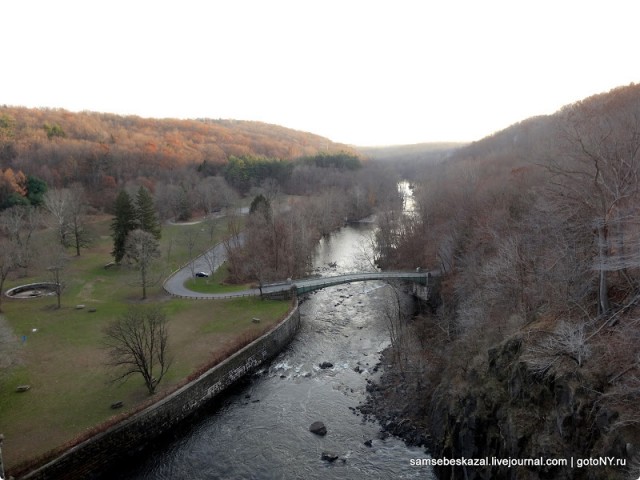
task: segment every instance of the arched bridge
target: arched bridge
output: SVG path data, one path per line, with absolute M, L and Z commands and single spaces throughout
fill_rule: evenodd
M 291 284 L 284 284 L 290 289 L 295 288 L 298 295 L 307 293 L 324 288 L 337 285 L 363 281 L 378 280 L 398 280 L 409 281 L 421 285 L 428 286 L 429 280 L 433 274 L 430 272 L 417 272 L 384 272 L 354 273 L 323 277 L 309 278 L 292 281 Z
M 363 281 L 380 280 L 386 281 L 397 280 L 410 282 L 414 284 L 413 294 L 424 299 L 428 299 L 430 287 L 433 283 L 432 277 L 439 276 L 439 272 L 427 272 L 419 271 L 401 272 L 378 272 L 352 273 L 332 276 L 307 278 L 263 285 L 261 289 L 257 288 L 242 291 L 219 294 L 193 292 L 185 288 L 175 289 L 166 281 L 164 286 L 166 291 L 173 295 L 186 298 L 213 299 L 234 298 L 248 296 L 263 296 L 269 298 L 289 298 L 294 290 L 297 295 L 301 295 L 331 286 Z

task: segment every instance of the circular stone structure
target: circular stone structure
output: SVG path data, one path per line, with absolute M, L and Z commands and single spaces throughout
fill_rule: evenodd
M 56 293 L 57 284 L 52 282 L 42 282 L 38 283 L 35 283 L 18 286 L 10 289 L 5 292 L 5 295 L 10 298 L 22 299 L 37 298 L 42 296 L 53 295 Z

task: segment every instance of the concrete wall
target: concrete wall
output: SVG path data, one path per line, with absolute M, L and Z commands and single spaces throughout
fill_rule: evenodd
M 277 354 L 293 339 L 299 327 L 300 317 L 297 302 L 291 313 L 272 331 L 264 335 L 204 374 L 152 406 L 69 450 L 56 459 L 22 478 L 32 480 L 89 478 L 106 470 L 124 456 L 135 454 L 152 440 L 186 420 L 240 378 Z

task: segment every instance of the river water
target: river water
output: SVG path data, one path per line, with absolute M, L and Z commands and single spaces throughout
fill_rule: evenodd
M 367 380 L 378 379 L 373 367 L 379 362 L 381 351 L 390 344 L 382 307 L 383 283 L 366 282 L 328 288 L 309 295 L 301 304 L 301 329 L 289 347 L 226 398 L 222 406 L 205 416 L 170 443 L 161 445 L 126 470 L 116 473 L 117 478 L 143 480 L 172 479 L 368 479 L 435 478 L 428 468 L 411 466 L 410 459 L 426 457 L 422 448 L 408 448 L 399 438 L 380 436 L 380 424 L 365 420 L 354 409 L 365 399 Z M 373 230 L 373 224 L 356 224 L 342 229 L 319 243 L 314 260 L 315 272 L 325 275 L 358 271 L 367 265 L 363 252 L 367 234 Z M 328 432 L 323 438 L 308 431 L 310 424 L 316 420 L 324 421 Z M 321 459 L 322 452 L 332 452 L 340 456 L 333 464 Z M 333 368 L 320 369 L 321 362 L 333 362 Z M 370 439 L 371 446 L 364 445 Z

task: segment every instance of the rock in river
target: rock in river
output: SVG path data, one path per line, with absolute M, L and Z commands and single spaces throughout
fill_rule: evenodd
M 339 455 L 336 454 L 332 452 L 323 452 L 321 456 L 321 459 L 326 461 L 329 462 L 333 462 L 339 458 Z
M 315 434 L 322 436 L 326 435 L 327 431 L 326 427 L 323 422 L 319 421 L 314 421 L 309 428 L 309 431 Z

